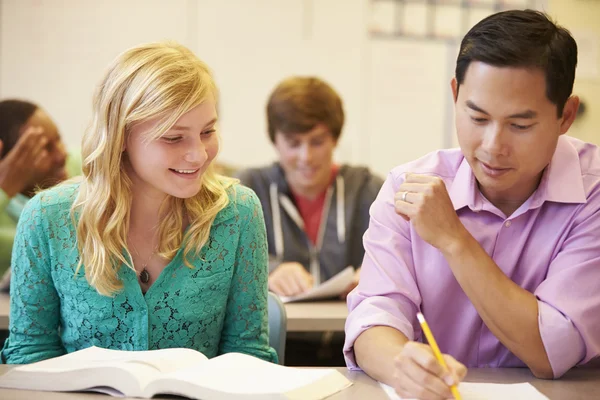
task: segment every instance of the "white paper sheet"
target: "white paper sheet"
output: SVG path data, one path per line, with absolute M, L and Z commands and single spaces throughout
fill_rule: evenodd
M 300 295 L 288 297 L 282 295 L 281 300 L 285 303 L 304 300 L 313 300 L 336 297 L 343 293 L 351 283 L 354 277 L 354 270 L 352 267 L 348 267 L 343 270 L 325 282 Z
M 464 382 L 459 385 L 459 390 L 463 400 L 504 400 L 508 399 L 515 400 L 549 400 L 546 396 L 542 394 L 529 383 L 507 384 L 481 383 L 476 383 Z M 394 389 L 386 384 L 379 383 L 391 400 L 402 400 L 402 398 L 396 394 Z

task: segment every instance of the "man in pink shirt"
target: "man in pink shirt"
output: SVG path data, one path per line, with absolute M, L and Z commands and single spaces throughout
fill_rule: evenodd
M 463 379 L 467 367 L 528 367 L 537 378 L 558 378 L 573 366 L 589 362 L 600 354 L 600 153 L 597 147 L 565 135 L 575 118 L 580 100 L 572 94 L 578 47 L 568 31 L 554 24 L 544 14 L 528 10 L 500 12 L 479 22 L 464 36 L 451 86 L 455 101 L 455 116 L 460 149 L 438 151 L 392 170 L 371 208 L 370 225 L 364 237 L 365 254 L 359 286 L 349 295 L 344 352 L 349 369 L 362 369 L 372 377 L 394 387 L 401 396 L 434 399 L 452 397 L 448 386 Z M 424 341 L 416 316 L 417 311 L 423 312 L 448 364 L 449 371 L 443 370 Z

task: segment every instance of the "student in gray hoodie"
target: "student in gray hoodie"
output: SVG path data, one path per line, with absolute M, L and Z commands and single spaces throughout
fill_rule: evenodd
M 279 295 L 290 296 L 301 294 L 317 284 L 322 283 L 349 266 L 355 269 L 355 278 L 343 297 L 357 284 L 364 252 L 362 238 L 369 224 L 369 209 L 383 182 L 381 178 L 372 174 L 367 168 L 334 164 L 333 152 L 340 138 L 344 121 L 344 113 L 341 98 L 326 82 L 314 77 L 291 77 L 281 82 L 270 95 L 267 106 L 268 133 L 280 159 L 271 165 L 260 168 L 252 168 L 240 172 L 237 177 L 256 192 L 262 204 L 266 223 L 270 261 L 269 289 Z
M 326 82 L 314 77 L 292 77 L 281 82 L 272 93 L 267 104 L 268 134 L 279 156 L 279 161 L 265 167 L 248 169 L 237 174 L 241 182 L 256 192 L 262 204 L 266 222 L 270 260 L 269 289 L 279 295 L 290 296 L 300 294 L 316 284 L 322 283 L 349 266 L 355 267 L 357 281 L 364 253 L 362 237 L 369 223 L 369 209 L 383 182 L 381 178 L 372 174 L 367 168 L 334 164 L 333 152 L 338 142 L 344 122 L 344 113 L 341 98 Z

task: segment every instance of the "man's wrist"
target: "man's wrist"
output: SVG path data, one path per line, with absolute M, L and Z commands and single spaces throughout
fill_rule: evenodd
M 470 247 L 471 243 L 475 240 L 471 234 L 461 225 L 460 229 L 446 241 L 444 245 L 439 249 L 446 258 L 458 257 L 466 251 Z

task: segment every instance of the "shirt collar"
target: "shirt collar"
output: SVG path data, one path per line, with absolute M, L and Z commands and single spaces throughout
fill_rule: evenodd
M 468 207 L 474 211 L 476 208 L 478 187 L 477 187 L 474 175 L 465 157 L 463 157 L 462 161 L 457 171 L 454 179 L 451 185 L 449 192 L 450 197 L 456 211 L 464 207 Z
M 587 201 L 581 169 L 578 151 L 565 137 L 561 136 L 558 141 L 557 147 L 549 165 L 544 171 L 540 184 L 528 201 L 530 203 L 528 209 L 538 208 L 546 201 L 561 203 L 583 203 Z M 464 156 L 450 188 L 449 194 L 456 211 L 467 206 L 474 211 L 480 211 L 483 206 L 477 183 L 471 168 Z
M 582 174 L 578 151 L 566 137 L 561 136 L 558 141 L 557 147 L 550 163 L 544 172 L 541 182 L 533 197 L 531 208 L 539 207 L 543 202 L 547 201 L 561 203 L 586 203 L 587 199 Z

